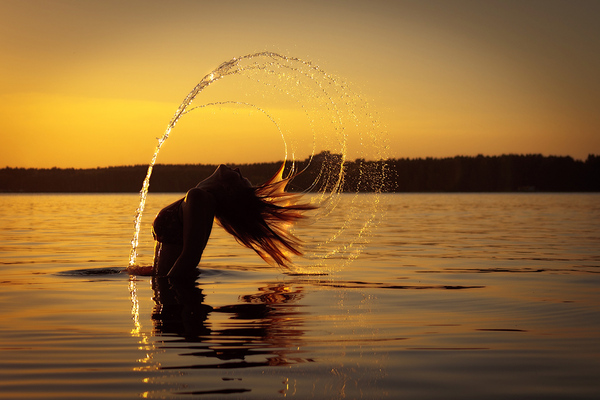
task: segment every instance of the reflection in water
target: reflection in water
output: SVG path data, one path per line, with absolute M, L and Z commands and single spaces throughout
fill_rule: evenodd
M 136 371 L 154 369 L 151 363 L 152 359 L 152 350 L 154 350 L 154 346 L 150 342 L 147 334 L 141 330 L 142 326 L 140 322 L 139 301 L 137 293 L 136 278 L 130 275 L 129 280 L 129 291 L 131 303 L 131 311 L 134 327 L 130 332 L 132 336 L 138 339 L 138 349 L 144 351 L 145 351 L 145 356 L 137 361 L 143 365 L 143 366 L 135 368 Z
M 180 365 L 160 366 L 160 369 L 219 369 L 277 366 L 283 366 L 313 361 L 299 356 L 303 333 L 301 326 L 301 313 L 296 310 L 298 306 L 291 304 L 302 298 L 302 288 L 295 289 L 282 284 L 272 284 L 258 289 L 258 293 L 239 296 L 241 303 L 214 308 L 204 303 L 205 295 L 195 281 L 164 278 L 153 278 L 152 284 L 155 304 L 152 315 L 155 334 L 165 337 L 172 337 L 176 339 L 163 341 L 163 349 L 186 349 L 191 351 L 180 355 L 186 357 L 195 357 L 191 364 L 185 363 L 182 357 Z M 224 321 L 218 324 L 210 322 L 214 319 Z

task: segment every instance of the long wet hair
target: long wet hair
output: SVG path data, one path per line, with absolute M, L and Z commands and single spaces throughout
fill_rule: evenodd
M 301 255 L 301 241 L 294 235 L 289 230 L 294 223 L 306 217 L 303 212 L 317 208 L 316 206 L 299 202 L 301 195 L 284 191 L 292 177 L 282 178 L 284 164 L 278 171 L 270 180 L 259 186 L 236 186 L 229 189 L 226 195 L 220 196 L 217 200 L 216 220 L 219 225 L 236 238 L 239 243 L 253 250 L 267 263 L 284 267 L 291 266 L 291 255 Z

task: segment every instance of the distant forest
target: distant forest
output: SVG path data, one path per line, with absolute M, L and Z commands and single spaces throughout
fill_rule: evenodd
M 343 167 L 347 171 L 344 187 L 344 191 L 374 191 L 373 181 L 364 178 L 358 171 L 380 169 L 383 163 L 386 169 L 385 192 L 505 192 L 528 191 L 553 192 L 581 192 L 600 191 L 600 156 L 590 155 L 584 162 L 570 157 L 532 155 L 478 156 L 474 157 L 457 156 L 452 158 L 394 159 L 384 161 L 368 161 L 360 159 L 345 162 Z M 9 168 L 0 169 L 0 192 L 13 193 L 69 192 L 73 193 L 122 192 L 139 192 L 147 170 L 147 165 L 86 169 L 61 168 L 41 169 Z M 185 192 L 213 172 L 216 165 L 157 165 L 154 169 L 150 186 L 150 192 Z M 294 179 L 290 186 L 292 190 L 304 190 L 310 186 L 319 171 L 336 175 L 339 171 L 341 156 L 324 152 L 315 156 L 309 168 L 302 174 Z M 281 162 L 238 165 L 243 174 L 256 184 L 266 181 L 277 169 Z M 304 160 L 296 163 L 302 169 L 308 160 Z

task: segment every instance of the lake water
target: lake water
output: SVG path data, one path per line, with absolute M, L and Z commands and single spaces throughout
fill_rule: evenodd
M 216 227 L 200 267 L 202 272 L 196 282 L 176 283 L 122 273 L 128 259 L 138 195 L 0 195 L 0 399 L 177 398 L 270 399 L 283 397 L 329 399 L 451 399 L 597 399 L 600 395 L 600 194 L 388 194 L 381 199 L 386 215 L 359 258 L 335 273 L 320 276 L 290 275 L 265 265 L 251 252 L 240 247 Z M 150 194 L 145 215 L 140 260 L 150 263 L 152 247 L 148 226 L 157 210 L 177 198 L 174 194 Z

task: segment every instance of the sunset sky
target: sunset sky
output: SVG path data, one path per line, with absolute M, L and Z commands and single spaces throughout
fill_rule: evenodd
M 546 155 L 568 155 L 581 160 L 600 151 L 600 1 L 508 1 L 391 1 L 387 0 L 339 1 L 259 1 L 37 0 L 0 0 L 0 167 L 88 167 L 148 164 L 155 146 L 181 101 L 202 77 L 230 58 L 260 51 L 270 51 L 307 60 L 344 79 L 371 104 L 389 138 L 391 157 L 401 158 L 540 153 Z M 232 123 L 228 134 L 210 135 L 228 116 L 214 112 L 207 116 L 206 126 L 177 147 L 165 147 L 159 163 L 215 163 L 275 161 L 284 158 L 280 147 L 260 120 Z

